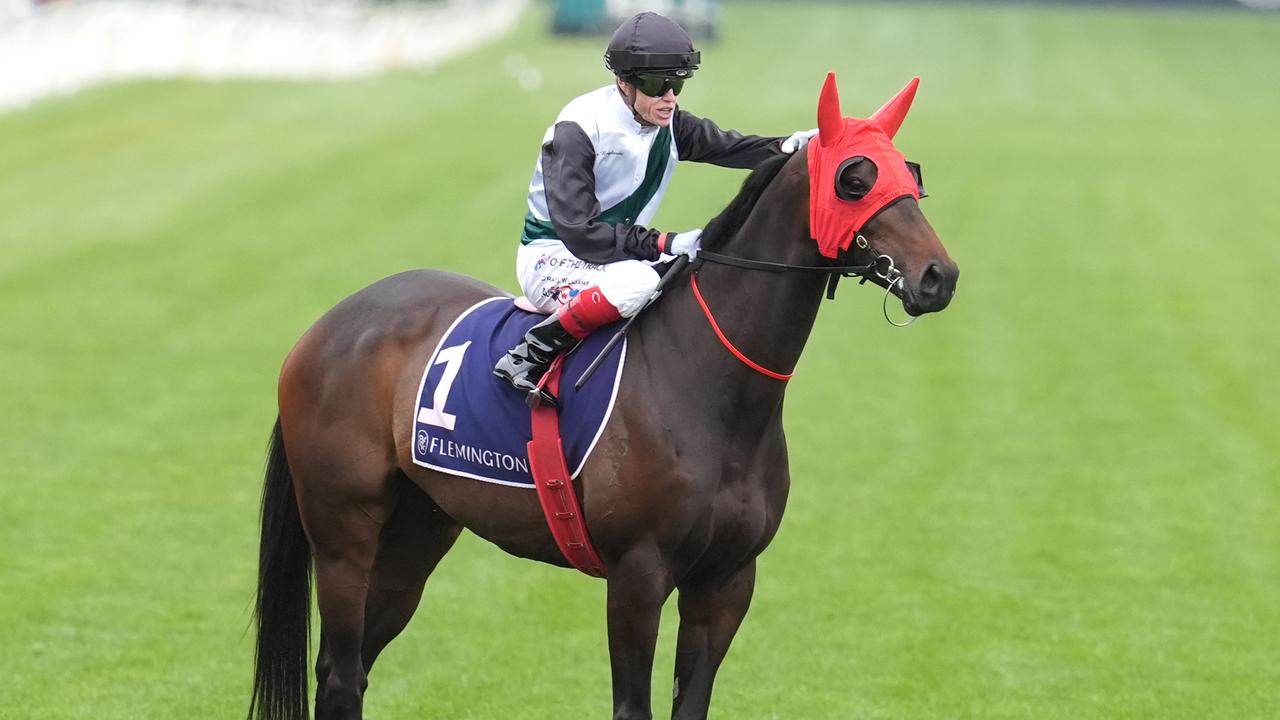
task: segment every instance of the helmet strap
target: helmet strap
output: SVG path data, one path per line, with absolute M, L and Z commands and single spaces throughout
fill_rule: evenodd
M 620 76 L 617 76 L 619 90 L 627 106 L 631 111 L 635 120 L 642 126 L 649 127 L 655 127 L 656 125 L 644 119 L 638 112 L 635 107 L 638 98 L 639 90 Z M 626 92 L 628 87 L 630 87 L 630 93 Z

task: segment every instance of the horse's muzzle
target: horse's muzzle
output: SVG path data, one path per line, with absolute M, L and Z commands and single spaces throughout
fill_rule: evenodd
M 911 315 L 916 316 L 927 313 L 941 311 L 949 304 L 954 294 L 959 274 L 958 266 L 950 262 L 935 261 L 928 262 L 913 288 L 909 284 L 903 296 L 904 309 Z

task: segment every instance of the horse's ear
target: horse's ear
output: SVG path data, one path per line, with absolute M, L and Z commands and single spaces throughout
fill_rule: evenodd
M 881 128 L 890 139 L 894 137 L 901 125 L 914 99 L 919 82 L 919 76 L 912 79 L 900 92 L 873 115 L 870 120 Z
M 818 106 L 818 116 L 819 138 L 822 145 L 829 147 L 837 143 L 844 129 L 844 119 L 841 111 L 835 75 L 833 71 L 828 73 L 820 95 Z

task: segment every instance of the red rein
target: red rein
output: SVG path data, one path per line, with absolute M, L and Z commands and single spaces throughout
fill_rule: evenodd
M 753 370 L 773 379 L 787 381 L 794 375 L 794 371 L 785 374 L 772 371 L 754 362 L 748 358 L 732 344 L 722 331 L 712 314 L 698 287 L 696 274 L 690 274 L 692 290 L 711 327 L 723 345 L 739 360 Z

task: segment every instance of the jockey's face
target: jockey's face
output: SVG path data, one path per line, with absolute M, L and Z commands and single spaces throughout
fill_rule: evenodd
M 665 94 L 659 97 L 651 97 L 638 90 L 636 86 L 619 78 L 617 81 L 620 91 L 632 107 L 633 111 L 642 122 L 656 126 L 666 126 L 670 125 L 676 106 L 676 93 L 672 90 L 668 89 Z

